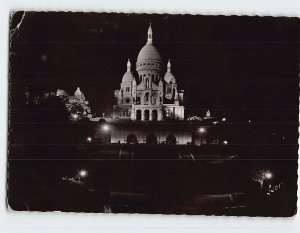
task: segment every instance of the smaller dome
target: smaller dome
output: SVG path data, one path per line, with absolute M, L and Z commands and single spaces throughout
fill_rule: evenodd
M 168 84 L 171 83 L 176 83 L 176 80 L 174 75 L 170 72 L 166 72 L 165 77 L 164 75 L 164 79 Z
M 127 71 L 123 76 L 122 80 L 122 84 L 131 84 L 131 83 L 134 79 L 134 77 L 131 71 L 131 64 L 130 59 L 128 59 L 127 66 Z
M 134 79 L 134 78 L 133 74 L 129 71 L 128 73 L 128 71 L 123 75 L 122 82 L 123 84 L 127 83 L 125 84 L 131 84 L 131 83 Z
M 168 61 L 167 67 L 167 71 L 164 77 L 165 82 L 169 83 L 167 84 L 172 83 L 176 83 L 176 81 L 175 77 L 171 72 L 171 67 L 170 58 Z

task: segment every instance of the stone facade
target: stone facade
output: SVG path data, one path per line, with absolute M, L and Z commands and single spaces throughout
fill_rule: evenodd
M 115 90 L 115 95 L 117 104 L 113 106 L 113 119 L 130 119 L 134 121 L 161 121 L 169 119 L 178 120 L 184 120 L 184 111 L 183 100 L 184 90 L 177 90 L 177 85 L 175 77 L 171 71 L 171 64 L 170 59 L 167 64 L 167 70 L 163 76 L 164 65 L 160 54 L 153 44 L 153 35 L 151 25 L 148 30 L 147 43 L 140 51 L 137 58 L 136 66 L 137 76 L 132 73 L 131 63 L 129 58 L 127 64 L 127 71 L 123 76 L 119 91 Z

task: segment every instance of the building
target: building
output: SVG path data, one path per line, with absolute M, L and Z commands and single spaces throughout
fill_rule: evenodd
M 127 70 L 123 76 L 119 89 L 114 91 L 116 103 L 113 107 L 113 116 L 109 119 L 105 118 L 100 119 L 110 126 L 103 127 L 100 126 L 95 136 L 97 138 L 102 138 L 103 142 L 120 143 L 142 143 L 155 144 L 159 143 L 174 144 L 192 144 L 201 145 L 207 143 L 207 133 L 212 124 L 204 122 L 214 120 L 208 109 L 204 118 L 197 118 L 185 119 L 183 100 L 184 95 L 184 91 L 178 89 L 176 79 L 171 70 L 171 62 L 169 58 L 166 67 L 160 54 L 153 44 L 153 32 L 150 24 L 147 35 L 147 42 L 138 54 L 136 64 L 136 72 L 134 72 L 129 58 L 127 64 Z
M 114 94 L 115 94 L 117 104 L 113 106 L 113 119 L 130 119 L 134 121 L 163 121 L 168 119 L 179 120 L 184 120 L 184 111 L 183 100 L 184 90 L 178 90 L 175 76 L 171 73 L 171 62 L 169 58 L 166 71 L 164 74 L 164 65 L 160 54 L 153 44 L 153 32 L 150 24 L 147 37 L 147 42 L 143 48 L 140 51 L 137 58 L 136 67 L 137 76 L 132 71 L 132 67 L 130 59 L 128 59 L 127 66 L 127 70 L 122 79 L 119 90 L 115 90 Z

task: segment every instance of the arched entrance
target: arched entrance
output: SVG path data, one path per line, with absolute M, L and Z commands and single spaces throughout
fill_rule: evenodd
M 140 122 L 141 118 L 141 110 L 137 110 L 136 113 L 136 120 L 139 120 Z
M 144 117 L 145 121 L 149 121 L 149 110 L 145 110 L 144 113 Z
M 153 134 L 149 134 L 146 138 L 146 143 L 149 144 L 157 144 L 157 137 Z
M 137 144 L 137 136 L 135 134 L 131 134 L 127 136 L 127 143 L 132 144 Z
M 152 113 L 152 119 L 153 121 L 157 121 L 158 117 L 158 115 L 157 110 L 153 110 Z
M 168 135 L 166 138 L 166 143 L 169 144 L 176 144 L 176 137 L 173 135 Z

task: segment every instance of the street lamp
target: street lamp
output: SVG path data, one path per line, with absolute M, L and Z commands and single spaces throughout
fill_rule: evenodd
M 264 182 L 265 180 L 269 180 L 273 178 L 273 174 L 270 170 L 262 169 L 264 170 L 260 170 L 255 173 L 253 178 L 251 178 L 255 181 L 260 183 L 261 188 L 263 188 Z
M 270 171 L 266 171 L 264 174 L 265 179 L 270 179 L 274 176 L 273 175 Z
M 86 170 L 82 169 L 78 172 L 79 179 L 80 178 L 85 178 L 88 174 Z
M 225 122 L 226 120 L 225 116 L 223 119 L 222 117 L 222 121 Z
M 201 127 L 199 128 L 200 136 L 200 140 L 201 146 L 203 143 L 203 135 L 206 131 L 207 130 L 203 127 Z
M 104 131 L 104 139 L 105 145 L 107 142 L 106 138 L 107 132 L 107 130 L 108 132 L 110 128 L 108 128 L 110 127 L 106 124 L 102 126 L 102 130 Z
M 224 145 L 227 145 L 228 143 L 227 139 L 226 141 L 225 139 L 223 142 Z
M 86 141 L 87 139 L 87 143 L 88 141 L 89 143 L 93 140 L 92 139 L 91 137 L 87 137 Z
M 73 113 L 72 112 L 71 117 L 74 121 L 78 120 L 79 116 L 77 113 Z
M 107 125 L 103 125 L 102 127 L 103 131 L 108 131 L 109 130 L 109 126 Z
M 199 130 L 200 133 L 205 133 L 206 131 L 204 127 L 200 127 Z

